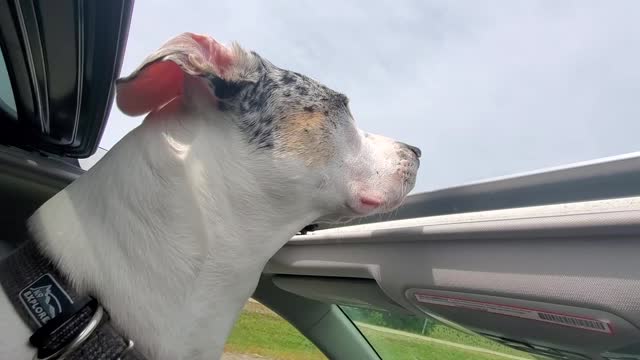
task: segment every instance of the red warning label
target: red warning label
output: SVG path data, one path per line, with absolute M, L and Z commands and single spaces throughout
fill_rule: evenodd
M 538 321 L 603 333 L 609 334 L 613 333 L 610 322 L 606 320 L 596 319 L 572 315 L 514 306 L 445 296 L 420 293 L 416 293 L 415 296 L 417 301 L 424 303 L 454 307 L 469 309 Z

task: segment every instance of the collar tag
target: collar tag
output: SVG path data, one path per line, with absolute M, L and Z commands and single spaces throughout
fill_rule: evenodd
M 38 325 L 40 327 L 61 314 L 69 311 L 73 311 L 73 302 L 71 298 L 50 273 L 46 273 L 23 289 L 19 294 L 20 299 L 29 314 Z

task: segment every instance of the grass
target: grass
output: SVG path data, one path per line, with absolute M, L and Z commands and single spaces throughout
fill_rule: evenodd
M 297 331 L 294 327 L 278 316 L 274 314 L 253 312 L 245 310 L 242 313 L 225 346 L 225 352 L 244 354 L 255 354 L 272 359 L 283 360 L 318 360 L 326 358 L 313 344 Z
M 497 360 L 495 359 L 507 360 L 507 358 L 481 353 L 474 351 L 455 348 L 442 344 L 425 342 L 418 339 L 409 338 L 399 335 L 382 333 L 374 330 L 363 328 L 363 333 L 375 347 L 382 359 L 387 360 L 414 360 L 418 359 L 451 360 L 465 360 L 469 359 L 478 360 Z
M 482 348 L 507 354 L 523 357 L 527 357 L 527 355 L 520 351 L 502 345 L 496 342 L 480 336 L 471 335 L 457 330 L 442 324 L 436 324 L 427 336 L 433 338 L 476 347 Z
M 238 354 L 252 354 L 275 360 L 318 360 L 327 358 L 317 348 L 291 325 L 274 313 L 259 304 L 249 304 L 242 313 L 225 346 L 225 351 Z M 384 360 L 414 360 L 418 359 L 455 360 L 509 360 L 504 357 L 471 350 L 462 349 L 443 344 L 426 341 L 397 334 L 387 333 L 364 327 L 360 329 Z M 433 338 L 528 358 L 522 353 L 478 336 L 469 335 L 438 323 L 431 331 L 428 336 Z

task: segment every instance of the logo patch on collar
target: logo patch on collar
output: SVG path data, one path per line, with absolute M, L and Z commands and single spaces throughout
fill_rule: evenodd
M 59 284 L 51 274 L 48 273 L 43 275 L 20 292 L 20 299 L 27 311 L 37 324 L 41 327 L 49 321 L 64 312 L 72 310 L 73 306 L 73 302 L 68 294 Z

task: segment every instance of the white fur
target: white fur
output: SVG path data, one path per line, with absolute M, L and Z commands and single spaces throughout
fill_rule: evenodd
M 221 356 L 226 339 L 246 301 L 253 293 L 264 264 L 299 229 L 319 218 L 335 219 L 345 216 L 364 215 L 349 208 L 362 192 L 373 193 L 384 201 L 384 212 L 397 206 L 413 185 L 418 162 L 399 157 L 397 143 L 385 138 L 367 137 L 354 126 L 350 134 L 339 134 L 331 141 L 336 147 L 333 160 L 323 169 L 307 169 L 301 159 L 274 157 L 265 152 L 252 150 L 230 118 L 212 108 L 211 102 L 194 95 L 187 107 L 176 100 L 150 116 L 116 145 L 93 168 L 47 202 L 29 220 L 30 230 L 40 246 L 79 291 L 96 296 L 108 311 L 117 327 L 136 342 L 136 347 L 150 359 L 215 359 Z M 30 332 L 16 314 L 4 294 L 0 298 L 0 320 L 4 330 L 0 337 L 0 359 L 26 359 L 34 353 L 26 344 Z

